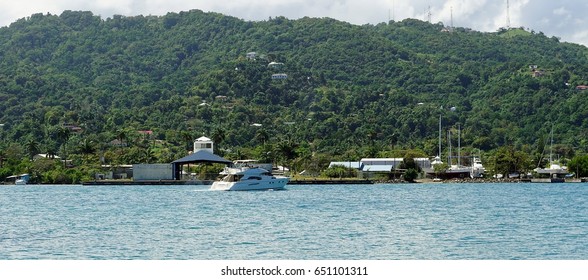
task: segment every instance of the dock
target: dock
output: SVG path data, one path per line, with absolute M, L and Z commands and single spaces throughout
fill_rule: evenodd
M 325 185 L 346 184 L 346 185 L 353 184 L 374 184 L 374 181 L 370 180 L 366 180 L 346 179 L 307 179 L 303 180 L 290 180 L 287 185 Z
M 148 185 L 211 185 L 213 181 L 196 181 L 174 180 L 150 180 L 140 181 L 118 180 L 98 180 L 92 181 L 82 182 L 82 185 L 93 186 L 102 186 L 106 185 L 119 186 Z

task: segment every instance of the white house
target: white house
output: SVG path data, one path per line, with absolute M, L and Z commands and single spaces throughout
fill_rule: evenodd
M 249 52 L 246 54 L 246 58 L 251 60 L 255 60 L 257 56 L 257 53 L 255 52 Z
M 280 80 L 287 79 L 288 77 L 288 75 L 284 73 L 279 73 L 277 74 L 273 74 L 271 78 L 274 80 Z
M 285 65 L 283 64 L 285 63 L 275 62 L 270 62 L 268 65 L 268 67 L 273 68 L 279 68 Z
M 33 156 L 33 160 L 44 159 L 60 159 L 60 157 L 55 155 L 52 156 L 48 154 L 37 154 Z

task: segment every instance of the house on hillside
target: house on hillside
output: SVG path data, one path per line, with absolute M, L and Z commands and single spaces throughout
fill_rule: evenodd
M 33 156 L 33 159 L 34 161 L 42 159 L 60 159 L 60 157 L 56 155 L 44 154 L 37 154 Z
M 250 60 L 255 60 L 257 57 L 257 53 L 255 52 L 249 52 L 246 54 L 246 58 Z
M 81 133 L 83 130 L 80 126 L 73 124 L 64 123 L 63 126 L 65 128 L 66 128 L 73 133 Z
M 283 80 L 288 78 L 288 75 L 284 73 L 279 73 L 277 74 L 273 74 L 271 78 L 273 79 L 271 80 Z
M 283 64 L 285 63 L 274 62 L 270 62 L 268 65 L 268 67 L 273 68 L 275 69 L 280 68 L 285 65 Z

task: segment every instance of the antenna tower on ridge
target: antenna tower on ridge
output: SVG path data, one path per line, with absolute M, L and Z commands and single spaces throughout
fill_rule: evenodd
M 452 32 L 454 28 L 453 17 L 453 7 L 451 7 L 451 30 Z
M 392 4 L 392 20 L 395 21 L 395 1 L 393 1 Z
M 510 7 L 509 0 L 507 0 L 506 3 L 506 28 L 509 29 L 510 29 Z

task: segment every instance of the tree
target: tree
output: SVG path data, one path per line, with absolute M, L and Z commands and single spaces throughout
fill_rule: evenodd
M 29 156 L 30 161 L 31 160 L 33 160 L 33 156 L 39 153 L 39 143 L 34 139 L 29 139 L 26 144 L 25 146 Z
M 265 144 L 269 139 L 269 134 L 266 129 L 262 128 L 258 130 L 257 131 L 255 135 L 255 140 L 262 144 Z
M 571 172 L 575 173 L 577 177 L 588 177 L 588 155 L 579 155 L 574 157 L 570 160 L 568 164 L 568 168 L 569 172 Z
M 86 138 L 85 140 L 84 138 L 80 146 L 80 152 L 85 155 L 90 155 L 95 153 L 96 151 L 96 147 L 92 141 Z
M 67 142 L 69 141 L 71 134 L 71 132 L 69 128 L 62 126 L 57 128 L 57 138 L 62 142 L 63 148 L 63 157 L 64 167 L 67 167 Z
M 341 165 L 337 165 L 330 167 L 324 171 L 324 175 L 330 178 L 348 178 L 357 177 L 357 172 L 358 171 L 353 168 L 346 167 Z
M 410 169 L 407 169 L 403 176 L 404 180 L 408 182 L 414 182 L 415 179 L 419 177 L 418 176 L 419 172 L 416 169 L 412 168 L 408 168 Z
M 527 172 L 530 169 L 531 163 L 529 156 L 525 153 L 518 151 L 512 146 L 505 146 L 500 148 L 499 148 L 494 156 L 494 169 L 496 174 L 501 174 L 505 175 L 513 173 Z
M 287 140 L 283 140 L 277 143 L 275 150 L 276 154 L 281 158 L 286 166 L 291 166 L 290 161 L 295 158 L 297 157 L 296 149 L 298 146 L 298 144 L 289 139 Z
M 192 150 L 192 146 L 194 141 L 194 139 L 191 133 L 187 131 L 183 131 L 181 132 L 181 136 L 182 140 L 186 143 L 186 149 L 187 151 L 191 151 Z
M 128 133 L 125 129 L 120 128 L 116 130 L 116 138 L 121 146 L 122 147 L 126 143 L 128 135 Z
M 225 140 L 226 136 L 226 132 L 223 128 L 219 127 L 216 127 L 212 134 L 212 140 L 213 140 L 215 144 L 215 148 L 217 149 L 218 152 L 221 143 Z

